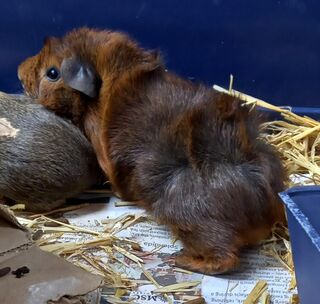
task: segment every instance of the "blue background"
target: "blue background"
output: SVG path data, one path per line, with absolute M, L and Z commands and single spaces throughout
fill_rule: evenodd
M 40 1 L 9 0 L 1 1 L 0 8 L 1 13 L 0 24 L 0 90 L 11 92 L 20 92 L 21 88 L 16 75 L 17 66 L 25 58 L 38 52 L 46 36 L 61 35 L 72 28 L 85 25 L 91 27 L 108 28 L 125 31 L 140 42 L 144 47 L 160 49 L 169 68 L 185 77 L 211 85 L 215 83 L 224 86 L 228 85 L 230 72 L 235 76 L 234 88 L 279 105 L 288 105 L 306 107 L 317 107 L 320 103 L 319 91 L 320 73 L 320 2 L 314 1 L 286 0 L 282 1 L 262 0 L 257 1 L 241 0 L 95 0 Z

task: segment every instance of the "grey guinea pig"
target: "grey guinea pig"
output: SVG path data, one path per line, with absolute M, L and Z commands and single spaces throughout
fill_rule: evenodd
M 34 103 L 32 99 L 23 95 L 11 95 L 0 92 L 0 195 L 15 201 L 24 202 L 28 210 L 37 211 L 45 211 L 53 209 L 64 203 L 65 199 L 83 191 L 99 181 L 101 174 L 94 152 L 90 144 L 78 128 L 38 104 Z

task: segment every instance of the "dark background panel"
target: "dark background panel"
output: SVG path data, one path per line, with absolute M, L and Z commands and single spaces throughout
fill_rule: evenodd
M 319 90 L 320 74 L 320 2 L 314 1 L 290 0 L 277 1 L 265 0 L 256 1 L 242 0 L 78 0 L 55 1 L 37 0 L 31 1 L 19 0 L 1 1 L 0 36 L 0 90 L 11 92 L 18 92 L 22 90 L 16 75 L 17 65 L 25 58 L 34 54 L 41 48 L 44 37 L 52 35 L 61 35 L 74 27 L 83 26 L 117 29 L 128 33 L 146 47 L 160 49 L 169 69 L 198 82 L 203 82 L 209 85 L 214 83 L 227 86 L 230 72 L 235 76 L 235 88 L 255 96 L 276 104 L 289 104 L 293 106 L 316 107 L 320 104 Z

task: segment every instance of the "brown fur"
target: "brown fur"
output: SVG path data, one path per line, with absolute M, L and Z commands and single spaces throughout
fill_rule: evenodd
M 272 147 L 259 139 L 257 114 L 241 104 L 237 99 L 215 92 L 211 89 L 193 84 L 165 71 L 164 67 L 157 53 L 144 50 L 122 33 L 82 28 L 71 32 L 61 39 L 49 39 L 39 54 L 26 60 L 19 68 L 19 76 L 24 85 L 26 92 L 60 115 L 70 118 L 83 130 L 94 146 L 100 164 L 116 191 L 126 200 L 134 200 L 153 214 L 158 221 L 167 225 L 184 243 L 184 252 L 176 258 L 177 264 L 200 272 L 212 274 L 231 270 L 237 266 L 239 251 L 245 246 L 254 244 L 268 235 L 273 224 L 283 220 L 283 210 L 276 193 L 284 189 L 285 174 L 279 159 Z M 92 67 L 100 79 L 99 92 L 97 98 L 90 98 L 64 84 L 62 80 L 52 84 L 43 76 L 46 69 L 53 65 L 59 68 L 63 58 L 76 57 Z

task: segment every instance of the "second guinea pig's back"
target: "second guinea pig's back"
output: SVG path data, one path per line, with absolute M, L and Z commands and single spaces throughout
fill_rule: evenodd
M 62 119 L 38 104 L 34 104 L 31 99 L 24 96 L 13 96 L 6 94 L 0 94 L 0 119 L 9 133 L 0 135 L 0 194 L 15 200 L 25 200 L 36 204 L 35 209 L 50 209 L 50 203 L 67 198 L 88 188 L 97 182 L 100 174 L 94 152 L 90 144 L 79 130 L 70 123 Z

